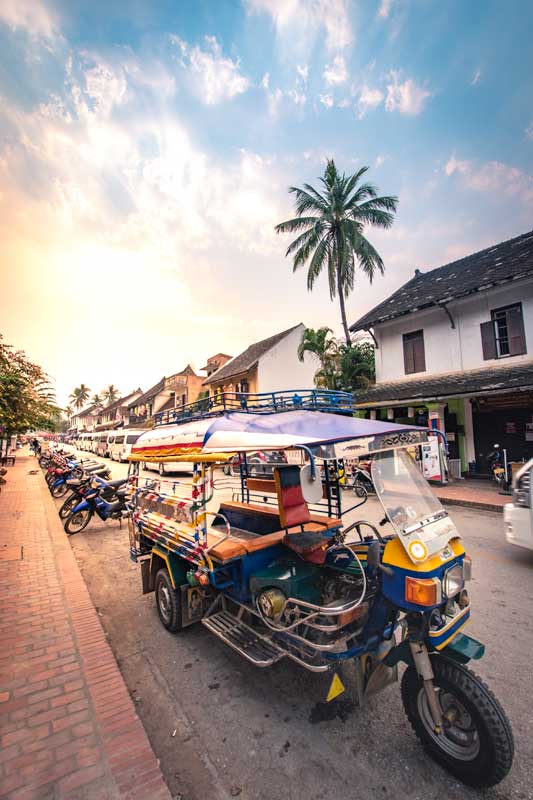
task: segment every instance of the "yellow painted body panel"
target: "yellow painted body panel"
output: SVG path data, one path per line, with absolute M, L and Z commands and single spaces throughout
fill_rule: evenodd
M 460 555 L 464 555 L 465 551 L 459 538 L 455 538 L 449 541 L 447 546 L 451 547 L 452 555 L 444 561 L 439 554 L 431 557 L 420 563 L 414 563 L 409 557 L 399 537 L 396 537 L 386 544 L 383 556 L 383 564 L 394 566 L 413 572 L 429 572 L 437 569 L 447 562 Z

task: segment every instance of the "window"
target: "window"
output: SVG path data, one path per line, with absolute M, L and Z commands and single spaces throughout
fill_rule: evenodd
M 410 374 L 426 371 L 423 330 L 419 330 L 403 335 L 403 342 L 404 362 L 405 374 Z
M 117 435 L 115 439 L 115 444 L 123 444 L 124 442 L 124 435 Z
M 131 434 L 126 436 L 126 443 L 129 444 L 133 444 L 137 441 L 140 436 L 140 434 Z
M 527 352 L 525 338 L 522 309 L 521 302 L 496 309 L 491 311 L 491 320 L 480 324 L 483 355 L 483 360 L 495 359 L 524 354 Z

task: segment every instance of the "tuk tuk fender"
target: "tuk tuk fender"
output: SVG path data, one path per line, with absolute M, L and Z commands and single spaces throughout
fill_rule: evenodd
M 143 595 L 152 592 L 155 588 L 155 580 L 157 573 L 161 568 L 166 567 L 169 574 L 172 585 L 174 589 L 186 583 L 186 574 L 188 567 L 186 563 L 174 554 L 161 549 L 154 548 L 149 557 L 141 562 L 141 572 Z
M 484 654 L 486 646 L 469 636 L 458 632 L 451 642 L 443 649 L 437 652 L 461 664 L 465 664 L 472 660 L 479 660 Z M 390 651 L 383 661 L 390 667 L 402 662 L 409 666 L 414 666 L 409 640 L 405 640 Z

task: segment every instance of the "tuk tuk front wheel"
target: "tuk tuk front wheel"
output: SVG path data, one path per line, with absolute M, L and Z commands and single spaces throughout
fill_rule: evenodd
M 425 749 L 436 761 L 466 784 L 478 788 L 487 788 L 500 782 L 510 770 L 514 754 L 514 743 L 511 725 L 498 701 L 483 681 L 466 667 L 441 656 L 431 656 L 434 675 L 434 681 L 445 722 L 443 733 L 435 732 L 423 682 L 413 667 L 408 667 L 404 674 L 401 687 L 402 699 L 407 716 L 415 733 Z
M 174 589 L 170 576 L 166 568 L 162 568 L 156 573 L 155 586 L 155 592 L 157 608 L 160 620 L 165 628 L 171 632 L 177 632 L 182 630 L 182 615 L 181 598 L 179 590 Z

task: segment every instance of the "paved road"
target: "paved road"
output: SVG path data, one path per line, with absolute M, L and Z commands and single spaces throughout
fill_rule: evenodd
M 353 684 L 347 667 L 343 676 L 348 686 L 346 702 L 337 709 L 342 715 L 316 722 L 312 711 L 325 694 L 324 676 L 311 675 L 287 660 L 268 670 L 257 670 L 198 625 L 176 636 L 165 631 L 158 620 L 153 595 L 141 596 L 139 568 L 129 560 L 127 530 L 116 523 L 95 523 L 71 540 L 90 591 L 139 712 L 174 796 L 191 800 L 239 797 L 249 800 L 346 800 L 350 798 L 432 798 L 509 800 L 533 798 L 533 742 L 530 735 L 533 722 L 533 704 L 531 700 L 531 656 L 533 652 L 533 559 L 529 553 L 507 547 L 503 537 L 501 515 L 455 508 L 450 509 L 474 561 L 474 577 L 470 587 L 474 611 L 468 632 L 488 645 L 485 658 L 474 667 L 500 698 L 513 724 L 516 742 L 516 757 L 513 771 L 501 785 L 483 794 L 463 787 L 424 755 L 406 721 L 397 684 L 371 699 L 363 710 L 353 707 Z M 363 516 L 374 519 L 380 512 L 369 503 Z M 115 476 L 128 469 L 112 465 Z

